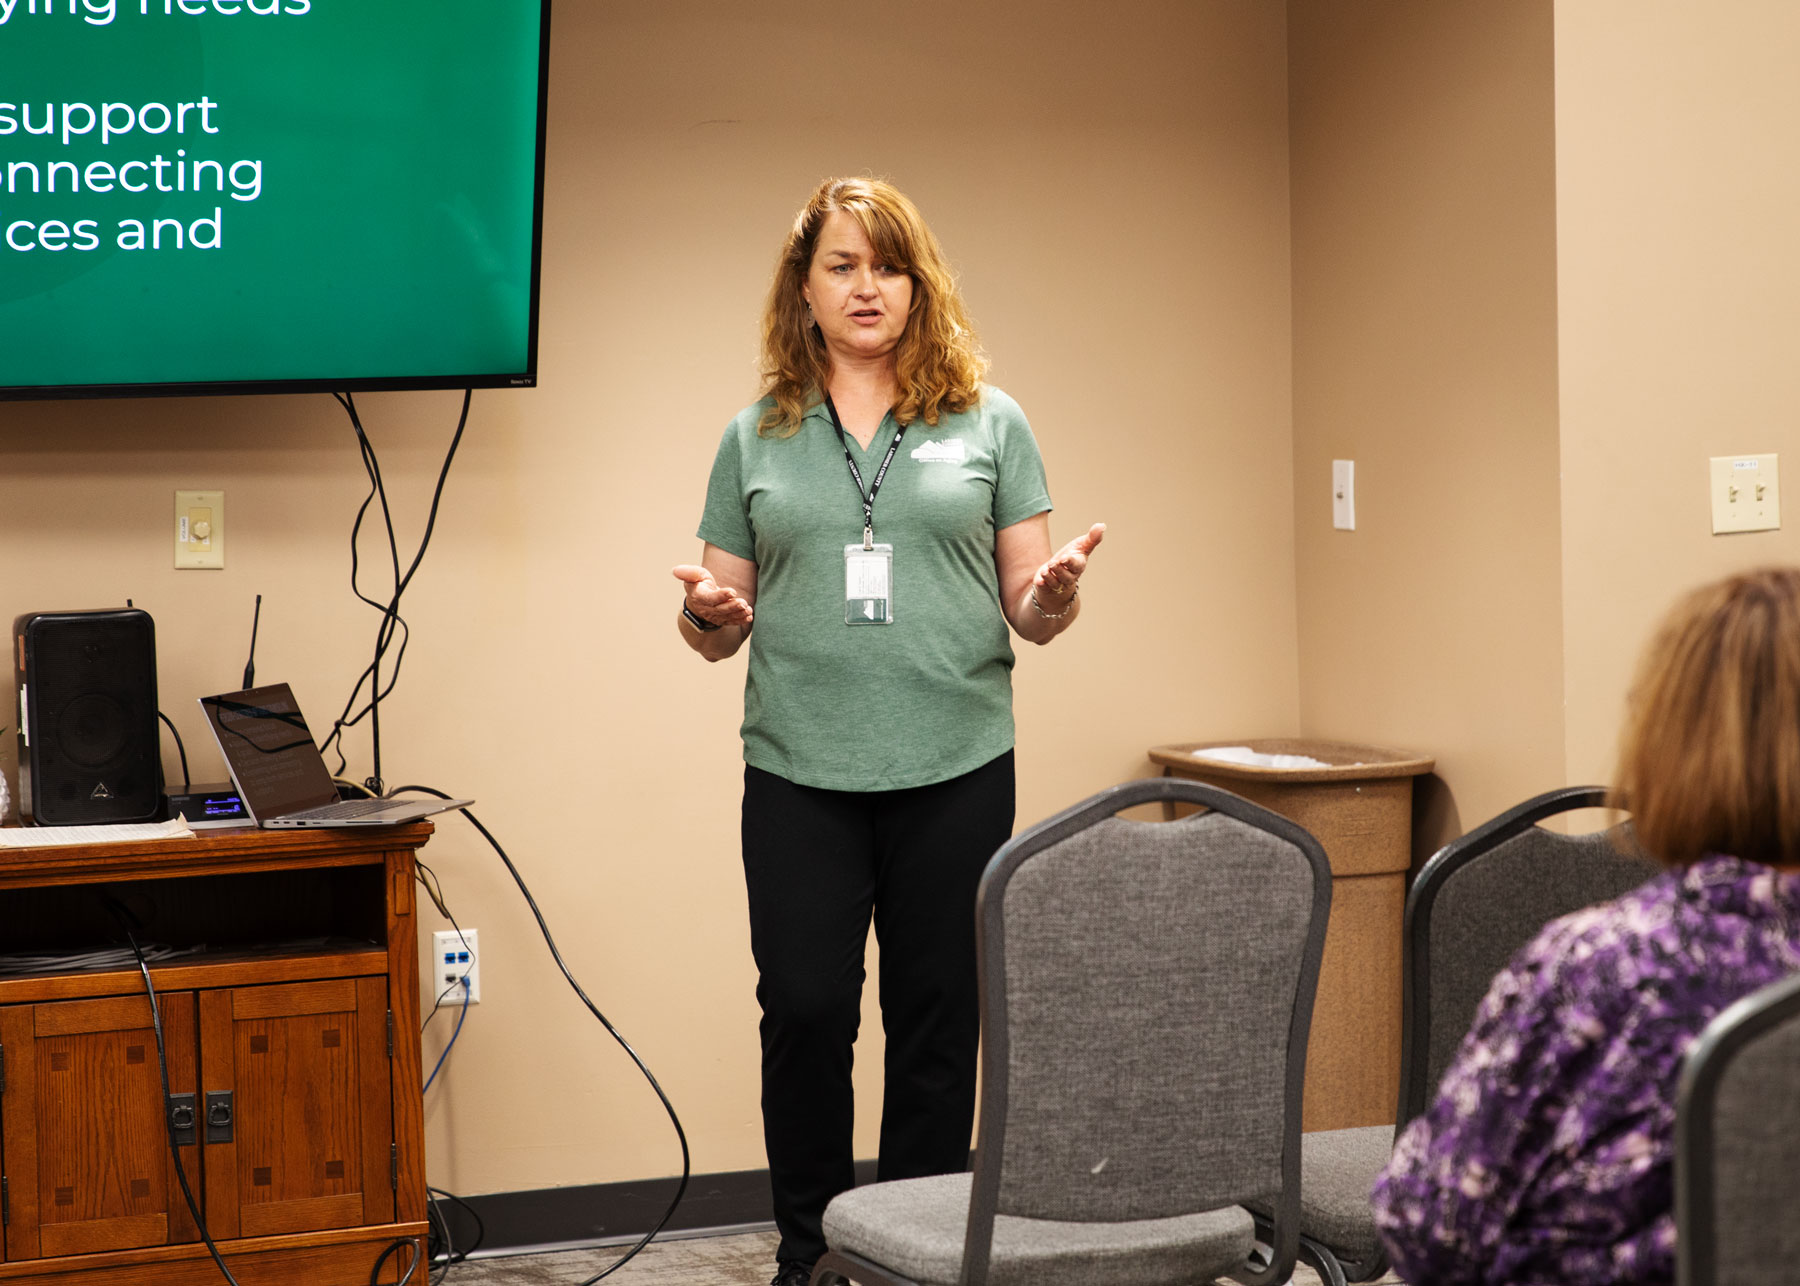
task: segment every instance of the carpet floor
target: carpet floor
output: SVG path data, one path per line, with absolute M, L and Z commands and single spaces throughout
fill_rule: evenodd
M 775 1232 L 771 1231 L 697 1237 L 654 1243 L 629 1263 L 604 1280 L 610 1286 L 766 1286 L 774 1271 Z M 558 1252 L 473 1260 L 451 1268 L 443 1278 L 443 1286 L 576 1286 L 614 1261 L 620 1249 Z M 1292 1286 L 1320 1286 L 1319 1278 L 1304 1265 L 1296 1270 Z M 1398 1277 L 1381 1278 L 1381 1283 L 1398 1283 Z

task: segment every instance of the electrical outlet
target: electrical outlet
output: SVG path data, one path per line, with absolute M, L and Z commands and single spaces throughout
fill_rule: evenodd
M 436 1004 L 440 995 L 445 1006 L 460 1005 L 462 1001 L 460 980 L 466 977 L 468 984 L 468 1004 L 478 1003 L 480 999 L 479 953 L 477 931 L 465 928 L 459 931 L 454 929 L 434 932 L 432 936 L 432 955 L 425 976 L 428 981 L 427 1005 Z

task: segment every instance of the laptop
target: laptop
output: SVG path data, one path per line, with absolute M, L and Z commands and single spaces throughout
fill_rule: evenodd
M 286 683 L 199 698 L 209 727 L 251 820 L 263 828 L 334 827 L 384 825 L 410 821 L 471 804 L 475 801 L 428 798 L 342 800 L 293 695 Z

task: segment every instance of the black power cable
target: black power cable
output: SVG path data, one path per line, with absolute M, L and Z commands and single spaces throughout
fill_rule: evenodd
M 475 1223 L 475 1238 L 464 1250 L 453 1252 L 455 1262 L 461 1262 L 480 1247 L 485 1238 L 485 1224 L 476 1210 L 461 1198 L 445 1190 L 434 1187 L 428 1187 L 428 1192 L 438 1198 L 431 1203 L 435 1207 L 439 1200 L 448 1201 L 460 1209 Z M 445 1232 L 448 1239 L 448 1219 L 444 1218 Z
M 167 715 L 158 710 L 158 717 L 167 727 L 175 741 L 177 748 L 183 776 L 183 787 L 184 793 L 191 785 L 188 763 L 182 739 L 174 724 Z
M 496 852 L 526 901 L 555 962 L 575 994 L 635 1064 L 661 1102 L 675 1130 L 682 1154 L 681 1176 L 673 1199 L 655 1226 L 624 1255 L 604 1270 L 584 1280 L 579 1286 L 590 1286 L 617 1271 L 644 1249 L 667 1225 L 684 1196 L 691 1172 L 691 1156 L 686 1135 L 671 1101 L 643 1060 L 582 988 L 563 959 L 543 914 L 518 869 L 494 836 L 466 807 L 457 810 L 468 820 Z M 410 785 L 396 788 L 389 794 L 422 793 L 441 799 L 452 799 L 450 795 L 429 786 Z
M 480 1246 L 485 1237 L 485 1226 L 478 1213 L 460 1198 L 445 1190 L 427 1186 L 427 1192 L 434 1195 L 428 1202 L 427 1212 L 433 1226 L 433 1238 L 439 1243 L 428 1246 L 428 1264 L 441 1266 L 441 1270 L 430 1276 L 431 1286 L 436 1286 L 448 1276 L 450 1268 L 465 1262 L 469 1254 Z M 451 923 L 459 938 L 466 942 L 458 921 L 447 905 L 435 871 L 423 861 L 415 858 L 416 877 L 440 913 Z M 463 1210 L 474 1222 L 476 1231 L 473 1243 L 460 1251 L 455 1247 L 447 1217 L 440 1210 L 437 1198 L 450 1201 Z M 431 1011 L 420 1024 L 421 1037 L 440 1010 L 445 998 L 457 989 L 458 983 L 453 983 L 438 993 Z M 451 1046 L 447 1045 L 443 1054 L 447 1056 Z M 466 1004 L 461 1008 L 466 1015 Z
M 452 925 L 464 949 L 468 949 L 467 939 L 445 901 L 435 873 L 430 866 L 415 857 L 416 877 L 420 885 L 424 887 L 437 909 Z M 420 1024 L 420 1035 L 424 1033 L 441 1008 L 445 997 L 456 991 L 457 983 L 453 982 L 438 993 L 431 1011 Z
M 351 535 L 352 592 L 360 601 L 382 612 L 372 660 L 359 676 L 342 711 L 319 750 L 337 748 L 339 777 L 347 770 L 342 731 L 368 717 L 371 723 L 372 773 L 364 784 L 370 795 L 393 794 L 415 791 L 446 799 L 451 797 L 430 787 L 409 786 L 387 793 L 381 776 L 379 704 L 395 687 L 411 632 L 398 610 L 403 593 L 421 564 L 432 537 L 447 477 L 465 430 L 472 399 L 472 389 L 465 389 L 459 421 L 436 480 L 424 533 L 410 565 L 401 573 L 397 537 L 378 460 L 350 394 L 333 394 L 350 418 L 371 488 L 357 512 Z M 685 1133 L 673 1105 L 643 1060 L 587 995 L 565 963 L 539 907 L 518 870 L 494 836 L 466 808 L 460 810 L 496 851 L 526 900 L 557 965 L 581 1001 L 634 1062 L 663 1105 L 676 1132 L 682 1155 L 682 1172 L 674 1197 L 659 1222 L 618 1261 L 580 1284 L 591 1286 L 629 1262 L 664 1229 L 681 1202 L 691 1175 L 691 1155 Z M 374 502 L 379 501 L 393 579 L 393 592 L 385 604 L 363 593 L 359 584 L 360 553 L 358 543 L 363 520 Z M 401 1284 L 409 1281 L 421 1257 L 415 1242 L 397 1241 L 385 1251 L 372 1272 L 372 1284 L 386 1260 L 402 1245 L 411 1245 L 415 1253 Z M 398 631 L 399 644 L 384 687 L 381 665 Z M 359 711 L 356 705 L 366 683 L 369 689 L 368 701 Z M 438 892 L 433 889 L 433 899 L 452 922 Z M 460 1262 L 469 1252 L 451 1253 L 451 1262 Z M 452 1196 L 452 1200 L 475 1216 L 465 1203 Z M 446 1221 L 445 1244 L 450 1245 Z
M 129 913 L 122 905 L 107 897 L 105 903 L 118 920 L 140 968 L 150 1008 L 163 1092 L 163 1117 L 168 1145 L 183 1196 L 202 1238 L 220 1273 L 231 1286 L 239 1286 L 226 1265 L 211 1236 L 205 1220 L 194 1197 L 180 1154 L 170 1102 L 172 1092 L 167 1063 L 164 1030 L 157 996 L 152 980 L 147 958 L 130 927 Z
M 442 1248 L 435 1246 L 430 1251 L 429 1263 L 441 1266 L 441 1270 L 431 1279 L 433 1286 L 447 1278 L 450 1268 L 465 1262 L 485 1239 L 485 1225 L 476 1211 L 459 1197 L 442 1189 L 428 1186 L 427 1191 L 433 1197 L 428 1203 L 428 1213 Z M 474 1240 L 466 1247 L 458 1249 L 452 1240 L 449 1218 L 438 1208 L 445 1201 L 458 1207 L 473 1221 L 475 1228 Z
M 422 1093 L 427 1093 L 446 1061 L 460 1035 L 470 1002 L 469 995 L 471 987 L 467 974 L 456 980 L 463 990 L 463 998 L 454 1030 L 422 1088 Z
M 152 980 L 147 957 L 132 931 L 129 922 L 130 913 L 119 903 L 110 897 L 103 900 L 118 920 L 137 961 L 150 1007 L 165 1107 L 162 1113 L 168 1145 L 182 1194 L 205 1245 L 220 1273 L 231 1286 L 240 1286 L 229 1270 L 213 1239 L 193 1193 L 180 1154 L 172 1112 L 167 1106 L 173 1094 L 167 1064 L 165 1037 L 157 994 Z M 421 1257 L 415 1239 L 399 1239 L 390 1245 L 376 1261 L 371 1271 L 371 1286 L 376 1286 L 381 1268 L 399 1247 L 412 1247 L 412 1260 L 397 1286 L 408 1286 Z
M 368 782 L 374 794 L 382 793 L 380 746 L 379 703 L 393 691 L 411 634 L 399 611 L 402 595 L 422 562 L 433 534 L 447 477 L 466 428 L 472 400 L 472 389 L 465 389 L 458 423 L 436 481 L 424 532 L 413 559 L 403 574 L 392 516 L 376 453 L 365 431 L 351 394 L 333 394 L 346 411 L 358 440 L 360 453 L 372 489 L 358 510 L 351 534 L 352 592 L 361 601 L 383 613 L 371 663 L 360 674 L 340 716 L 320 748 L 322 754 L 336 744 L 340 776 L 348 765 L 342 749 L 342 731 L 367 717 L 371 720 L 372 774 Z M 364 594 L 358 583 L 360 563 L 358 544 L 360 530 L 370 505 L 378 500 L 386 536 L 394 588 L 386 603 Z M 381 667 L 386 654 L 393 647 L 396 630 L 399 635 L 398 647 L 384 687 Z M 365 684 L 369 685 L 369 698 L 361 709 L 356 708 Z
M 442 1270 L 433 1274 L 432 1269 L 428 1266 L 428 1286 L 437 1286 L 448 1274 L 451 1267 L 463 1261 L 466 1255 L 459 1258 L 454 1246 L 447 1221 L 439 1210 L 437 1201 L 428 1197 L 427 1212 L 432 1231 L 427 1245 L 428 1265 L 435 1265 L 442 1259 L 443 1265 Z M 427 1188 L 428 1195 L 433 1189 Z
M 416 1238 L 404 1238 L 393 1241 L 379 1256 L 371 1270 L 370 1286 L 379 1286 L 379 1276 L 382 1268 L 390 1257 L 403 1248 L 411 1248 L 412 1254 L 405 1274 L 399 1278 L 397 1286 L 407 1286 L 420 1263 L 422 1256 Z

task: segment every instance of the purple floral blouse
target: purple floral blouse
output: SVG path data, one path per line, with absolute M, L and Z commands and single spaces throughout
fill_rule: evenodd
M 1400 1277 L 1419 1286 L 1581 1286 L 1673 1282 L 1675 1250 L 1672 1167 L 1676 1092 L 1682 1057 L 1704 1026 L 1731 1002 L 1800 969 L 1800 877 L 1729 857 L 1710 857 L 1686 869 L 1666 871 L 1624 897 L 1553 921 L 1497 975 L 1431 1106 L 1402 1133 L 1372 1195 L 1375 1221 Z

